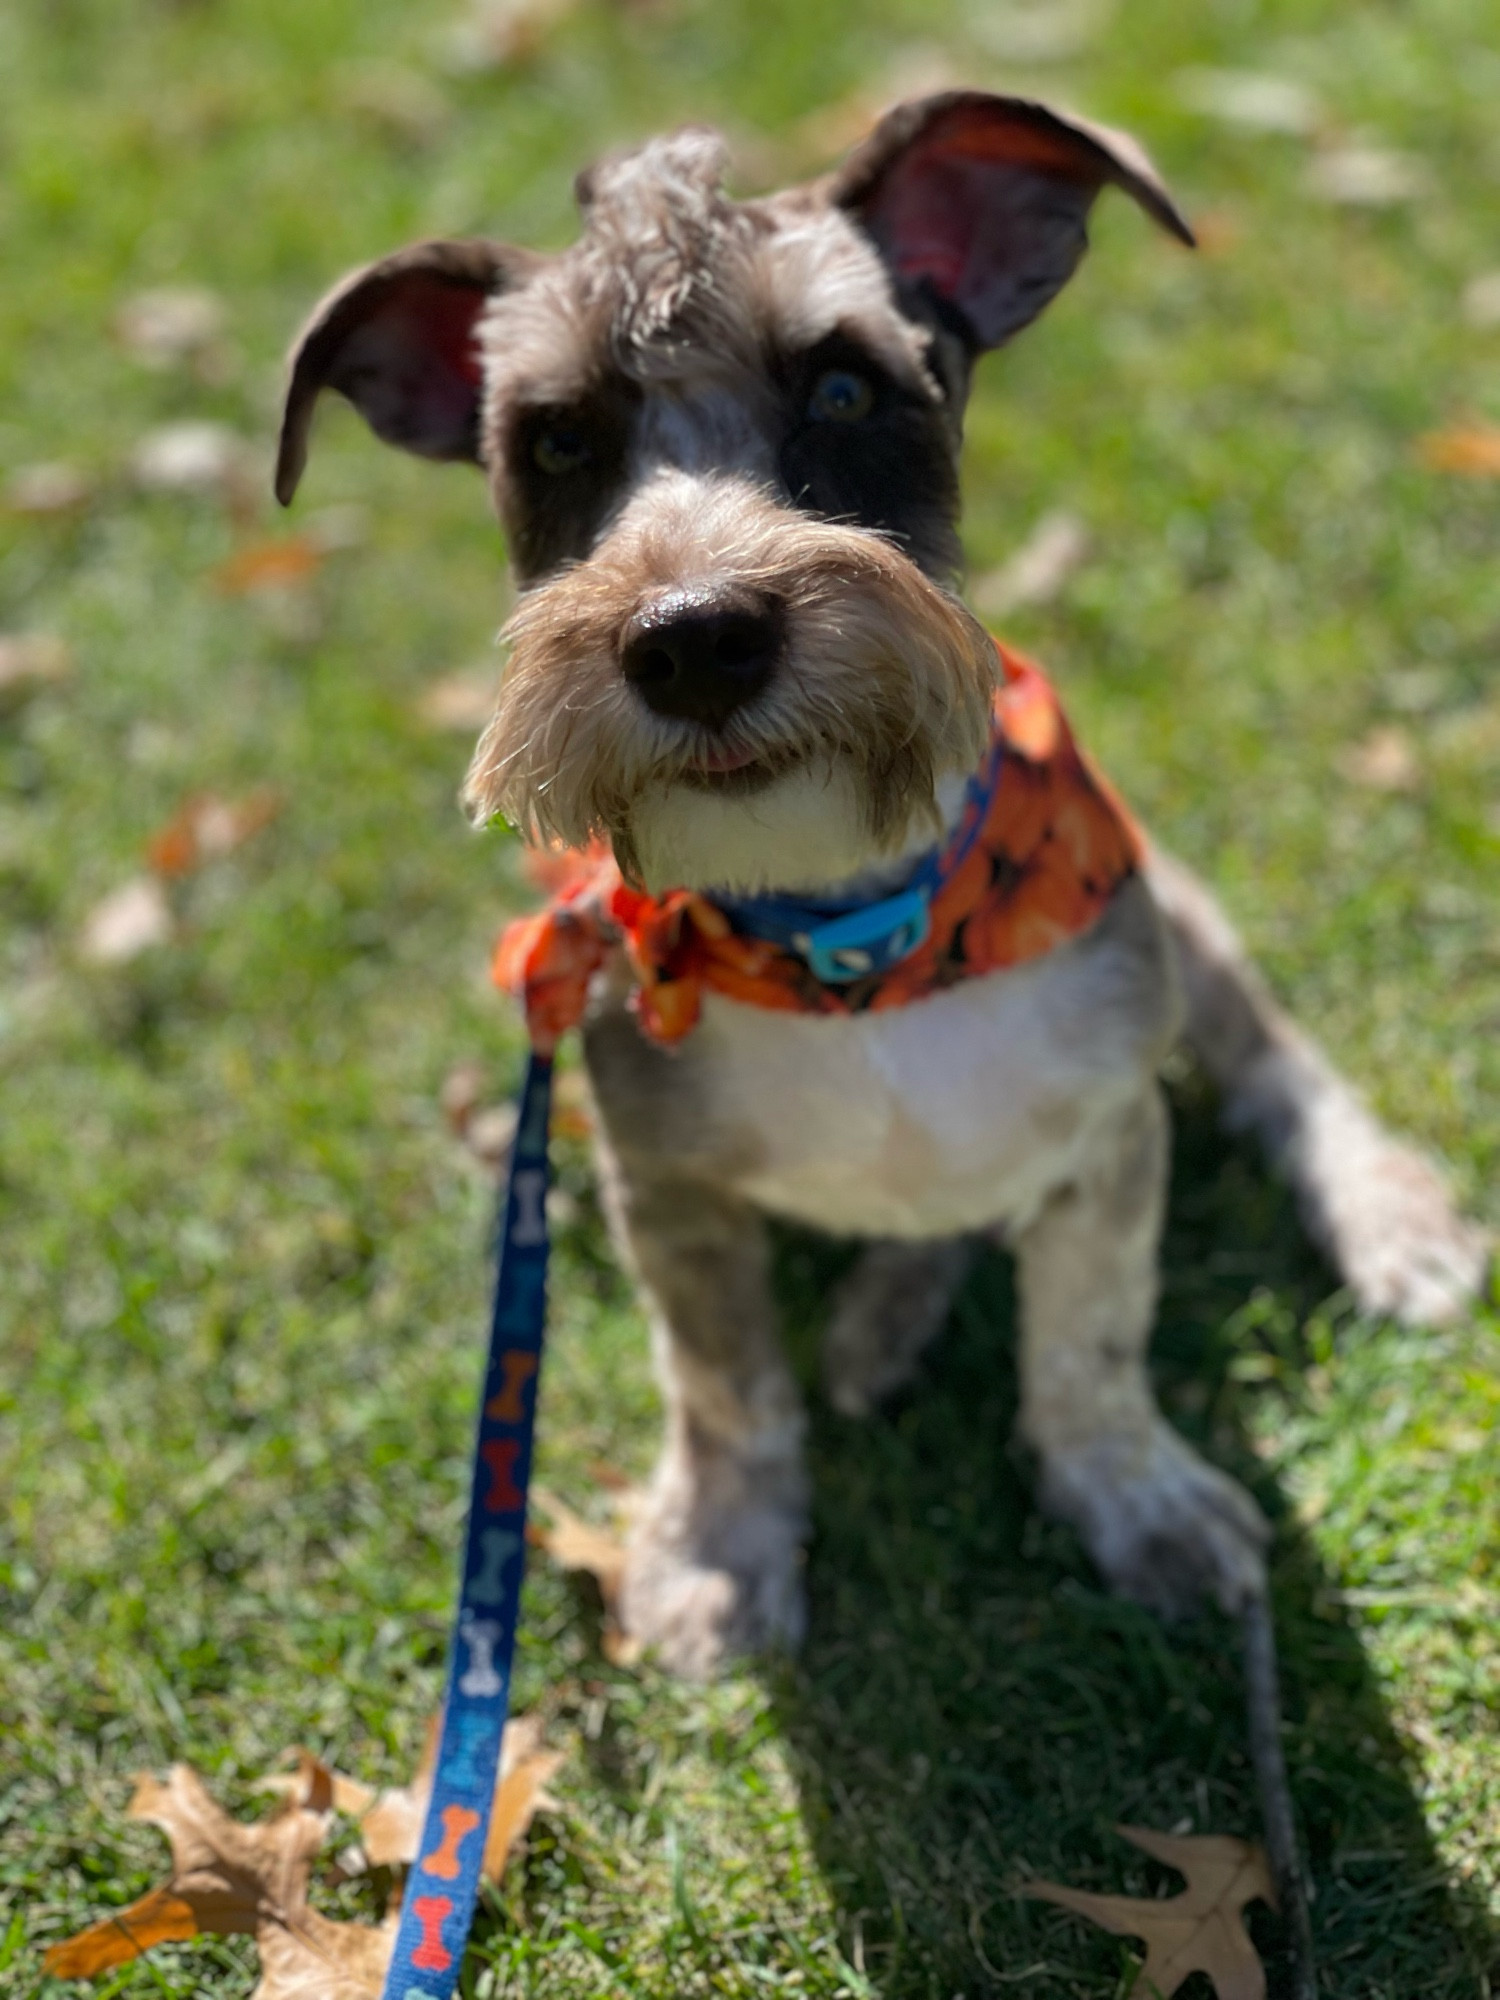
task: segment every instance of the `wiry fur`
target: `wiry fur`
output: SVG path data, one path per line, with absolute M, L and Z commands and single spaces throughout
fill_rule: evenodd
M 824 883 L 898 847 L 917 821 L 937 833 L 936 781 L 978 761 L 997 671 L 993 645 L 965 609 L 880 538 L 802 517 L 740 481 L 659 474 L 633 496 L 622 518 L 589 560 L 525 595 L 506 631 L 512 654 L 495 715 L 480 740 L 465 792 L 476 818 L 503 812 L 531 838 L 581 845 L 596 834 L 610 839 L 623 866 L 639 872 L 641 810 L 687 783 L 696 826 L 707 832 L 709 815 L 743 820 L 751 845 L 729 878 L 672 842 L 690 885 L 763 886 L 776 857 L 755 857 L 768 799 L 714 783 L 703 762 L 713 749 L 746 754 L 769 779 L 806 776 L 848 823 L 825 828 L 830 845 L 813 853 Z M 668 593 L 708 588 L 772 598 L 786 609 L 788 657 L 766 693 L 715 733 L 651 713 L 619 675 L 620 636 L 637 613 Z
M 983 741 L 995 656 L 955 593 L 958 444 L 970 360 L 1038 312 L 1076 263 L 1093 194 L 1112 181 L 1187 242 L 1191 234 L 1138 147 L 1028 102 L 952 92 L 896 111 L 831 181 L 743 204 L 723 193 L 720 142 L 695 129 L 608 160 L 580 179 L 581 241 L 548 260 L 481 246 L 423 245 L 342 285 L 311 320 L 293 374 L 278 491 L 291 496 L 318 387 L 338 387 L 390 438 L 440 457 L 476 440 L 526 590 L 508 629 L 510 665 L 466 791 L 478 819 L 503 810 L 532 840 L 605 838 L 648 885 L 837 888 L 845 877 L 900 879 L 900 857 L 950 813 Z M 1459 1312 L 1483 1278 L 1485 1240 L 1455 1213 L 1434 1170 L 1388 1134 L 1274 1002 L 1206 890 L 1156 852 L 1091 931 L 1035 963 L 961 983 L 912 1006 L 839 1019 L 758 1010 L 709 994 L 696 1031 L 672 1053 L 645 1042 L 627 1011 L 628 971 L 618 962 L 600 980 L 585 1030 L 607 1210 L 646 1297 L 668 1409 L 666 1440 L 623 1583 L 625 1620 L 685 1673 L 799 1633 L 806 1502 L 798 1395 L 777 1340 L 764 1218 L 769 1212 L 876 1239 L 832 1317 L 827 1383 L 840 1410 L 864 1411 L 913 1367 L 966 1263 L 961 1238 L 987 1232 L 1015 1249 L 1021 1304 L 1021 1429 L 1039 1454 L 1044 1502 L 1076 1524 L 1106 1577 L 1167 1610 L 1206 1590 L 1230 1608 L 1264 1588 L 1265 1523 L 1246 1494 L 1195 1454 L 1157 1412 L 1145 1368 L 1166 1177 L 1167 1127 L 1156 1075 L 1182 1020 L 1237 1122 L 1252 1124 L 1296 1186 L 1307 1219 L 1363 1306 L 1428 1320 Z M 659 713 L 625 675 L 629 632 L 678 601 L 774 606 L 784 634 L 774 671 L 714 727 Z M 875 385 L 868 424 L 818 429 L 809 395 L 822 370 L 853 367 Z M 586 471 L 550 478 L 536 444 L 557 423 L 587 438 Z M 451 331 L 466 311 L 484 360 L 480 384 Z

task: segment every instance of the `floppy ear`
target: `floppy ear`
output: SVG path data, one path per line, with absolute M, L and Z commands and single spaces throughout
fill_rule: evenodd
M 1086 219 L 1094 198 L 1107 182 L 1123 188 L 1161 225 L 1191 247 L 1194 236 L 1142 149 L 1128 137 L 1025 99 L 955 90 L 896 106 L 833 176 L 829 195 L 868 231 L 899 283 L 924 285 L 958 313 L 974 347 L 995 348 L 1034 318 L 1067 281 L 1086 248 Z
M 481 365 L 474 339 L 476 324 L 489 298 L 528 277 L 539 260 L 528 253 L 480 240 L 420 242 L 347 276 L 316 308 L 293 349 L 275 476 L 275 494 L 284 506 L 291 501 L 304 468 L 314 403 L 324 386 L 340 392 L 357 408 L 380 438 L 423 456 L 443 460 L 478 460 Z

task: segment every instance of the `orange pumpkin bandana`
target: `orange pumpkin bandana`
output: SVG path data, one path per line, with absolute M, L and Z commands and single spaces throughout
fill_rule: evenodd
M 1076 744 L 1054 691 L 1037 666 L 999 645 L 1004 678 L 994 700 L 990 756 L 999 766 L 985 798 L 971 798 L 946 851 L 962 858 L 939 880 L 928 905 L 926 936 L 889 968 L 835 981 L 820 977 L 803 953 L 738 929 L 730 913 L 700 892 L 677 889 L 655 898 L 629 886 L 603 845 L 542 860 L 553 896 L 543 911 L 509 924 L 498 943 L 491 968 L 496 984 L 522 1001 L 532 1045 L 544 1054 L 585 1014 L 591 981 L 613 953 L 623 947 L 635 977 L 634 1007 L 644 1032 L 661 1043 L 676 1043 L 698 1022 L 705 989 L 746 1004 L 779 1011 L 846 1015 L 907 1005 L 966 979 L 1038 958 L 1090 928 L 1141 862 L 1144 843 L 1126 808 Z

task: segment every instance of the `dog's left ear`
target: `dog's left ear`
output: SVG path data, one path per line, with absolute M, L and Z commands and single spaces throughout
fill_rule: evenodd
M 482 375 L 474 331 L 490 298 L 524 280 L 542 260 L 527 252 L 482 240 L 433 240 L 413 245 L 349 275 L 317 306 L 294 346 L 278 451 L 274 491 L 283 505 L 290 504 L 304 469 L 314 405 L 321 389 L 332 388 L 353 403 L 379 438 L 431 459 L 478 461 Z
M 959 315 L 974 348 L 997 347 L 1035 317 L 1068 280 L 1086 248 L 1086 218 L 1099 189 L 1111 183 L 1124 189 L 1163 227 L 1192 247 L 1193 234 L 1142 149 L 1129 136 L 1056 112 L 1031 100 L 954 90 L 893 108 L 831 179 L 829 198 L 863 224 L 899 283 L 926 286 Z

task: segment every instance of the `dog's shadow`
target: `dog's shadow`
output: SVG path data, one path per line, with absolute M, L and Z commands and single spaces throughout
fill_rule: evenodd
M 1169 1831 L 1259 1833 L 1235 1629 L 1215 1613 L 1174 1629 L 1105 1594 L 1071 1534 L 1041 1519 L 1014 1448 L 1015 1379 L 1009 1267 L 994 1256 L 977 1269 L 913 1390 L 869 1424 L 840 1420 L 814 1395 L 810 1449 L 816 1499 L 808 1642 L 800 1661 L 773 1674 L 774 1696 L 797 1769 L 806 1823 L 841 1918 L 845 1956 L 881 2000 L 976 2000 L 980 1994 L 1101 1995 L 1118 1990 L 1129 1946 L 1018 1891 L 1029 1876 L 1129 1894 L 1174 1893 L 1182 1884 L 1112 1833 L 1121 1821 Z M 1478 1902 L 1443 1876 L 1384 1704 L 1334 1585 L 1248 1441 L 1233 1320 L 1257 1292 L 1312 1303 L 1330 1280 L 1306 1248 L 1288 1197 L 1217 1130 L 1212 1105 L 1190 1085 L 1176 1094 L 1176 1171 L 1154 1362 L 1165 1409 L 1209 1457 L 1247 1482 L 1278 1526 L 1274 1581 L 1291 1781 L 1312 1872 L 1322 1994 L 1396 1999 L 1481 1993 L 1496 1950 Z M 790 1232 L 779 1239 L 779 1281 L 799 1368 L 815 1379 L 817 1334 L 840 1251 Z M 1286 1983 L 1275 1922 L 1259 1911 L 1250 1926 L 1271 1968 L 1271 2000 Z M 1208 1980 L 1196 1974 L 1181 1993 L 1208 1994 Z

